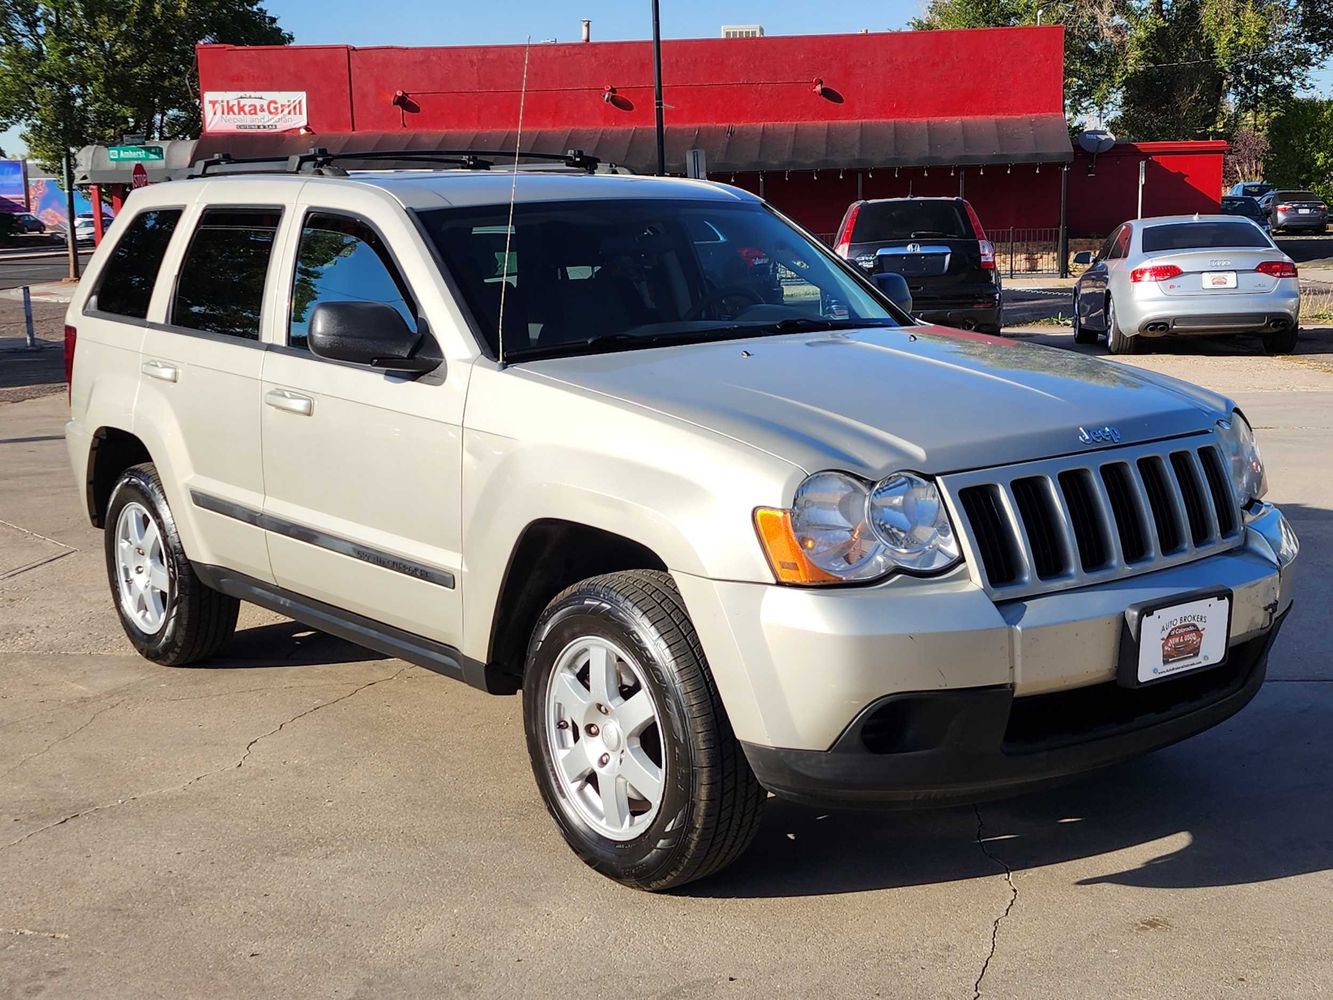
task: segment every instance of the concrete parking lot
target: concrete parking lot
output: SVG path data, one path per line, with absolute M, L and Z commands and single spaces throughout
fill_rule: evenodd
M 0 997 L 466 997 L 1303 998 L 1333 994 L 1333 641 L 1328 626 L 1333 570 L 1333 331 L 1317 330 L 1293 359 L 1264 358 L 1252 342 L 1172 344 L 1130 362 L 1201 382 L 1233 395 L 1254 421 L 1269 467 L 1271 498 L 1285 507 L 1304 543 L 1296 605 L 1271 660 L 1269 680 L 1253 705 L 1224 725 L 1189 742 L 1056 790 L 983 806 L 900 814 L 827 813 L 772 801 L 755 847 L 731 870 L 670 896 L 636 894 L 592 874 L 566 849 L 542 808 L 526 762 L 518 698 L 494 698 L 248 607 L 226 656 L 199 668 L 163 669 L 138 658 L 123 637 L 109 601 L 99 533 L 87 526 L 63 452 L 64 397 L 53 347 L 0 398 Z M 1047 327 L 1013 331 L 1026 339 L 1073 349 L 1069 332 Z M 58 340 L 59 310 L 45 308 L 42 335 Z M 0 354 L 0 368 L 15 373 L 16 354 Z

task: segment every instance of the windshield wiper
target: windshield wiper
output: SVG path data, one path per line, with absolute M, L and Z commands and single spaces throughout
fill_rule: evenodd
M 881 326 L 896 326 L 900 324 L 882 319 L 840 319 L 805 317 L 796 317 L 781 320 L 774 323 L 751 326 L 747 325 L 744 329 L 766 332 L 784 333 L 839 329 L 851 329 Z

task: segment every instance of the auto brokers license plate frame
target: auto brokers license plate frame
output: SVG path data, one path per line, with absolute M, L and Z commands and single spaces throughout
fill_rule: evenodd
M 1201 282 L 1204 290 L 1223 289 L 1236 289 L 1238 284 L 1237 273 L 1233 271 L 1210 271 L 1201 273 Z
M 1234 597 L 1230 588 L 1214 588 L 1174 595 L 1164 599 L 1136 604 L 1127 608 L 1122 623 L 1120 647 L 1117 668 L 1117 684 L 1134 688 L 1154 685 L 1223 665 L 1228 661 Z M 1189 631 L 1191 626 L 1200 633 L 1200 646 L 1193 655 L 1170 655 L 1164 640 L 1175 630 Z M 1219 623 L 1221 627 L 1220 651 L 1216 637 Z

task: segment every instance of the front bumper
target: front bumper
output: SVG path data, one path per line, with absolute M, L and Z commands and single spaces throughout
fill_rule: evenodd
M 1249 520 L 1242 545 L 1201 560 L 1107 583 L 994 604 L 963 569 L 933 581 L 898 576 L 877 587 L 810 590 L 676 576 L 735 731 L 761 781 L 776 793 L 810 802 L 854 804 L 939 801 L 1003 794 L 1133 756 L 1212 726 L 1244 706 L 1263 679 L 1263 665 L 1279 619 L 1291 603 L 1290 550 L 1277 554 L 1290 527 L 1271 505 Z M 1166 599 L 1206 588 L 1226 588 L 1232 595 L 1229 663 L 1144 689 L 1119 688 L 1115 681 L 1127 606 Z
M 1007 686 L 888 695 L 863 710 L 829 751 L 801 751 L 744 744 L 746 755 L 761 784 L 781 797 L 817 806 L 909 807 L 980 801 L 1054 784 L 1090 770 L 1127 760 L 1202 732 L 1235 714 L 1253 698 L 1264 681 L 1268 652 L 1285 618 L 1285 611 L 1265 633 L 1233 646 L 1226 664 L 1153 687 L 1138 689 L 1118 687 L 1114 682 L 1020 699 Z

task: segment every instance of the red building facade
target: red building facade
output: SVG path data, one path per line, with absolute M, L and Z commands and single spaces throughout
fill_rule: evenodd
M 849 203 L 859 197 L 965 193 L 989 230 L 1058 227 L 1067 170 L 1067 218 L 1072 235 L 1099 235 L 1136 211 L 1139 160 L 1149 161 L 1145 215 L 1215 210 L 1220 192 L 1223 144 L 1159 144 L 1117 147 L 1091 165 L 1072 149 L 1063 113 L 1063 29 L 1056 27 L 664 41 L 663 70 L 667 171 L 684 174 L 687 150 L 704 149 L 710 177 L 757 191 L 816 233 L 830 234 Z M 317 144 L 331 149 L 514 148 L 521 114 L 523 148 L 553 151 L 577 148 L 644 173 L 655 167 L 651 50 L 646 41 L 429 48 L 322 46 L 261 47 L 199 46 L 198 59 L 203 92 L 306 95 L 306 128 L 282 133 L 203 133 L 198 155 L 226 151 L 238 156 L 298 152 Z

